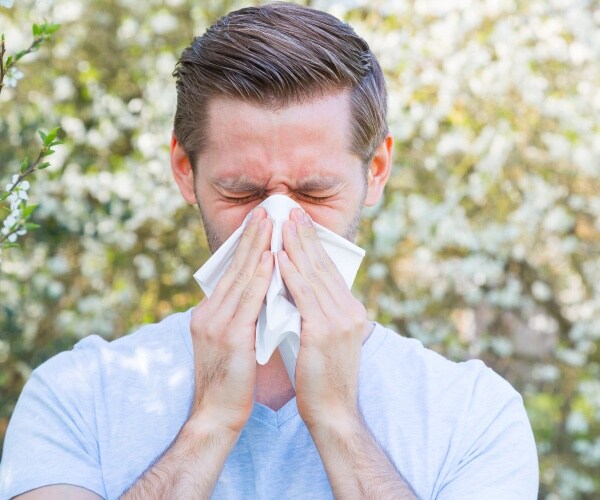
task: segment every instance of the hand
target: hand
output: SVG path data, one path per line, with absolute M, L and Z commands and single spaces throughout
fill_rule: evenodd
M 309 429 L 322 424 L 335 425 L 345 418 L 359 418 L 357 395 L 362 340 L 369 329 L 364 306 L 352 295 L 336 267 L 325 251 L 308 216 L 299 209 L 293 209 L 283 228 L 284 251 L 278 253 L 278 260 L 282 276 L 302 317 L 300 348 L 296 366 L 296 394 L 298 411 Z
M 263 208 L 256 208 L 243 234 L 231 265 L 227 270 L 210 297 L 202 301 L 192 312 L 191 331 L 194 352 L 195 374 L 195 393 L 191 420 L 197 417 L 206 418 L 220 428 L 224 426 L 236 433 L 240 433 L 252 411 L 256 373 L 255 333 L 257 319 L 270 282 L 273 266 L 273 256 L 269 250 L 271 238 L 272 224 Z

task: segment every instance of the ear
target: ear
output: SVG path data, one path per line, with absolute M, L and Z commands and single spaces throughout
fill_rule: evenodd
M 194 189 L 194 178 L 191 164 L 188 156 L 173 133 L 171 141 L 170 148 L 171 167 L 174 178 L 184 199 L 191 204 L 197 204 Z
M 389 133 L 376 150 L 373 158 L 369 166 L 367 174 L 367 193 L 364 202 L 366 206 L 373 206 L 379 201 L 382 195 L 384 187 L 387 182 L 390 175 L 392 163 L 393 139 Z

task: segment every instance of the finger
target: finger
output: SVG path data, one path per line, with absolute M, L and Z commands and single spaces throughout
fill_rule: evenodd
M 261 229 L 261 225 L 266 217 L 266 211 L 261 207 L 257 207 L 252 213 L 252 215 L 240 238 L 240 240 L 231 264 L 225 272 L 216 287 L 212 295 L 214 302 L 220 304 L 229 293 L 230 289 L 236 284 L 243 289 L 253 274 L 262 252 L 268 248 L 270 240 L 270 236 L 271 226 Z
M 267 216 L 265 211 L 262 207 L 258 207 L 253 210 L 246 226 L 240 237 L 238 245 L 230 266 L 226 271 L 223 277 L 226 283 L 233 280 L 239 270 L 244 268 L 244 264 L 248 254 L 254 246 L 255 237 L 259 230 L 260 222 Z
M 285 221 L 282 226 L 282 236 L 284 249 L 297 270 L 307 281 L 311 281 L 310 271 L 314 271 L 311 268 L 311 263 L 307 255 L 304 251 L 298 234 L 297 224 L 292 221 Z M 319 278 L 316 274 L 313 278 L 317 279 Z
M 319 238 L 315 228 L 308 214 L 299 209 L 295 209 L 290 215 L 291 220 L 296 223 L 296 230 L 300 244 L 312 267 L 329 284 L 335 284 L 335 289 L 329 289 L 332 293 L 340 291 L 338 287 L 342 285 L 347 288 L 344 280 L 336 266 L 325 250 Z
M 295 267 L 305 280 L 313 289 L 324 311 L 331 311 L 344 305 L 344 297 L 349 292 L 342 278 L 341 282 L 336 279 L 335 274 L 339 274 L 337 269 L 329 270 L 315 268 L 311 262 L 302 245 L 298 233 L 298 225 L 292 221 L 286 221 L 283 226 L 283 234 L 284 248 Z
M 303 320 L 313 320 L 319 324 L 323 324 L 325 317 L 325 312 L 324 305 L 319 299 L 314 289 L 304 278 L 300 273 L 295 265 L 288 256 L 286 251 L 280 251 L 277 255 L 280 271 L 284 281 L 291 294 Z
M 226 292 L 221 303 L 220 309 L 231 317 L 235 314 L 249 286 L 255 278 L 256 273 L 261 262 L 266 248 L 268 248 L 271 238 L 272 224 L 270 220 L 266 219 L 262 219 L 259 224 L 259 229 L 255 237 L 246 259 L 242 267 L 238 269 L 236 274 L 233 279 L 229 284 L 229 288 Z M 264 299 L 264 294 L 259 300 Z
M 260 260 L 252 279 L 244 290 L 240 298 L 238 306 L 234 317 L 232 323 L 241 326 L 247 326 L 254 325 L 257 319 L 270 283 L 273 269 L 273 254 L 269 251 L 264 251 L 261 256 Z
M 340 289 L 334 278 L 326 272 L 317 270 L 313 265 L 303 247 L 298 234 L 298 224 L 292 221 L 285 221 L 283 229 L 283 233 L 284 249 L 300 275 L 312 288 L 324 313 L 336 310 L 343 305 L 343 301 L 338 300 L 339 296 L 345 293 L 343 289 Z
M 302 247 L 297 233 L 296 224 L 291 221 L 285 221 L 283 229 L 284 249 L 294 267 L 306 283 L 311 286 L 323 311 L 325 312 L 333 310 L 337 305 L 335 300 L 332 296 L 332 289 L 335 290 L 335 285 L 327 282 L 328 277 L 321 274 L 313 268 L 311 263 Z

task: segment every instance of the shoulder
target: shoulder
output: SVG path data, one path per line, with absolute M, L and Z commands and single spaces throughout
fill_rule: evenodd
M 363 348 L 364 370 L 370 372 L 372 376 L 381 377 L 385 379 L 394 379 L 396 383 L 401 380 L 410 385 L 414 385 L 421 391 L 426 385 L 427 391 L 451 393 L 462 390 L 470 391 L 478 384 L 497 384 L 505 390 L 514 391 L 509 384 L 481 361 L 476 359 L 458 362 L 453 361 L 426 347 L 418 339 L 408 338 L 380 325 L 376 324 L 371 336 Z
M 21 405 L 32 404 L 40 399 L 35 395 L 47 391 L 46 399 L 50 398 L 67 413 L 77 415 L 121 408 L 124 412 L 131 405 L 135 406 L 159 396 L 159 392 L 164 389 L 164 379 L 176 380 L 178 386 L 187 381 L 193 368 L 193 357 L 189 325 L 191 311 L 171 315 L 157 323 L 144 325 L 132 333 L 110 342 L 96 335 L 88 336 L 77 343 L 71 350 L 60 353 L 47 361 L 34 370 L 19 399 Z
M 459 362 L 453 361 L 426 347 L 418 340 L 405 337 L 377 323 L 369 341 L 375 344 L 367 355 L 373 358 L 367 361 L 370 366 L 380 366 L 381 375 L 386 378 L 404 379 L 413 382 L 418 385 L 423 385 L 427 382 L 427 389 L 435 392 L 439 391 L 451 394 L 457 391 L 473 392 L 479 388 L 496 391 L 509 397 L 520 396 L 509 383 L 480 360 L 474 359 Z
M 191 348 L 189 336 L 189 324 L 191 311 L 187 311 L 169 315 L 160 322 L 144 325 L 131 333 L 115 340 L 108 341 L 96 335 L 91 335 L 78 342 L 70 353 L 77 355 L 88 356 L 94 353 L 109 355 L 129 355 L 136 352 L 141 348 L 146 351 L 161 351 L 165 352 L 170 349 Z
M 404 405 L 408 404 L 421 414 L 437 411 L 436 421 L 445 420 L 455 428 L 474 420 L 477 420 L 477 427 L 484 428 L 499 415 L 505 416 L 506 407 L 518 413 L 520 418 L 524 418 L 522 398 L 509 382 L 479 360 L 475 359 L 459 362 L 452 361 L 425 347 L 417 339 L 409 339 L 381 326 L 377 325 L 372 335 L 377 346 L 366 361 L 363 369 L 368 375 L 367 379 L 375 381 L 379 387 L 384 387 L 399 398 Z
M 101 474 L 101 447 L 118 429 L 106 427 L 115 421 L 135 423 L 134 413 L 155 406 L 165 391 L 187 384 L 191 359 L 191 345 L 189 337 L 189 312 L 171 315 L 159 323 L 144 326 L 131 334 L 111 342 L 97 336 L 89 336 L 77 343 L 72 350 L 63 352 L 48 360 L 33 371 L 20 396 L 7 429 L 0 473 L 0 497 L 10 497 L 31 489 L 49 484 L 62 483 L 81 486 L 106 497 Z M 164 386 L 165 376 L 171 385 Z M 122 425 L 126 431 L 132 431 L 127 425 Z
M 78 379 L 86 375 L 92 376 L 100 371 L 112 372 L 116 370 L 123 371 L 137 368 L 142 369 L 150 363 L 157 365 L 161 363 L 171 362 L 176 358 L 191 356 L 191 341 L 189 335 L 189 327 L 190 311 L 175 313 L 156 323 L 144 325 L 133 332 L 110 342 L 97 335 L 90 335 L 81 340 L 70 350 L 59 353 L 42 364 L 33 371 L 31 380 L 41 377 L 47 380 L 54 380 L 59 383 L 75 375 L 70 370 L 75 370 Z
M 376 347 L 363 366 L 367 389 L 373 394 L 386 394 L 391 399 L 381 403 L 370 397 L 369 405 L 379 406 L 379 411 L 394 415 L 405 427 L 409 443 L 419 449 L 437 450 L 437 457 L 426 468 L 436 473 L 429 478 L 434 497 L 447 498 L 489 498 L 501 498 L 493 492 L 505 492 L 504 498 L 531 498 L 537 488 L 537 456 L 531 427 L 520 395 L 511 384 L 479 360 L 454 362 L 425 347 L 418 340 L 406 338 L 377 324 L 372 336 Z M 473 496 L 464 496 L 466 491 L 473 491 Z

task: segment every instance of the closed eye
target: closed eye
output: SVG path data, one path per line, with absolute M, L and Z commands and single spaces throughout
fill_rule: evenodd
M 264 193 L 256 193 L 250 195 L 238 197 L 230 196 L 224 196 L 225 200 L 232 203 L 239 204 L 245 204 L 265 197 Z M 323 203 L 333 197 L 331 195 L 327 196 L 313 196 L 308 194 L 302 193 L 298 193 L 297 196 L 306 201 L 313 203 Z
M 329 199 L 333 197 L 331 196 L 320 196 L 320 197 L 308 195 L 309 194 L 299 193 L 298 196 L 310 202 L 315 203 L 323 203 L 327 201 Z
M 258 194 L 254 194 L 252 195 L 241 197 L 235 197 L 225 196 L 226 200 L 232 203 L 243 204 L 256 200 L 262 197 L 262 195 Z

